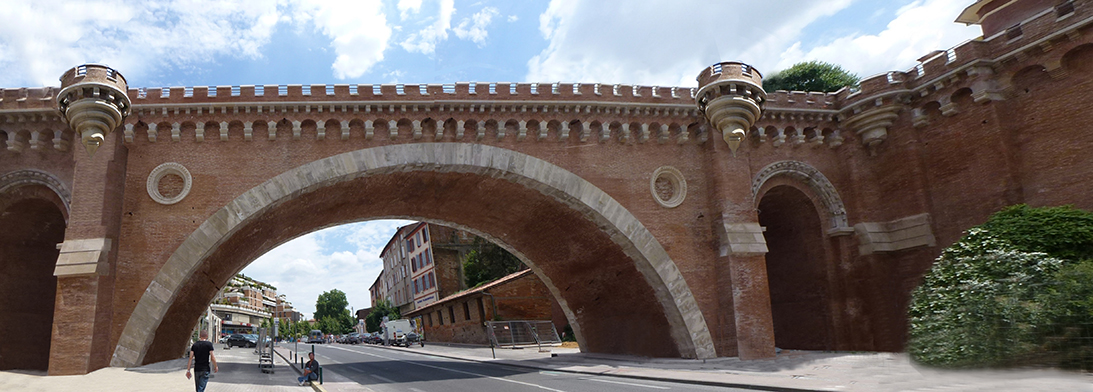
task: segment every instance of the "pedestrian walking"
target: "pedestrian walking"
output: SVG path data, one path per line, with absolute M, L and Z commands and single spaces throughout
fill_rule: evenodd
M 210 360 L 211 362 L 211 372 L 218 372 L 218 367 L 217 362 L 213 353 L 214 349 L 213 344 L 207 340 L 209 336 L 207 331 L 201 331 L 199 335 L 200 340 L 192 345 L 188 362 L 186 375 L 189 380 L 192 376 L 195 381 L 195 387 L 197 392 L 204 392 L 210 375 Z M 195 373 L 191 375 L 191 365 Z

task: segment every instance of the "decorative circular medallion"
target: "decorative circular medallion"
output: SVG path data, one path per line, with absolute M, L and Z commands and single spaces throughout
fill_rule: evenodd
M 662 166 L 654 171 L 650 181 L 651 192 L 654 199 L 657 203 L 667 208 L 673 208 L 682 204 L 686 196 L 687 187 L 686 182 L 681 172 L 677 169 L 671 166 Z
M 147 180 L 147 191 L 150 197 L 159 204 L 169 205 L 177 203 L 186 197 L 191 188 L 192 182 L 192 178 L 190 172 L 181 164 L 172 162 L 168 162 L 160 165 L 151 171 Z

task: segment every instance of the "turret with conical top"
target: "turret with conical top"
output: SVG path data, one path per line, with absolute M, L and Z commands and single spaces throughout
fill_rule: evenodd
M 80 137 L 89 154 L 92 155 L 105 140 L 105 136 L 121 124 L 130 111 L 131 103 L 126 93 L 127 83 L 124 77 L 114 69 L 101 65 L 87 64 L 72 68 L 61 77 L 61 90 L 57 97 L 58 107 L 63 117 Z

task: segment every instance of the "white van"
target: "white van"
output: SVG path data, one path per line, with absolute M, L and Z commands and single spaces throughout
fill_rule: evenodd
M 415 330 L 413 321 L 408 319 L 399 319 L 384 322 L 381 329 L 381 336 L 384 345 L 394 345 L 399 344 L 398 342 L 405 339 L 405 335 Z

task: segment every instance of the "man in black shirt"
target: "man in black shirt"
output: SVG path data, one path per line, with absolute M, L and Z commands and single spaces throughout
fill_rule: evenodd
M 213 353 L 214 349 L 213 344 L 208 341 L 208 332 L 204 330 L 200 332 L 200 340 L 194 343 L 191 348 L 186 375 L 188 379 L 192 377 L 190 370 L 192 364 L 195 374 L 195 386 L 197 392 L 204 392 L 210 375 L 210 359 L 212 366 L 212 372 L 218 372 L 218 367 L 217 362 Z
M 307 381 L 313 381 L 318 379 L 319 365 L 317 361 L 315 360 L 313 351 L 309 355 L 309 361 L 305 363 L 303 370 L 303 375 L 298 378 L 300 385 L 304 385 Z

